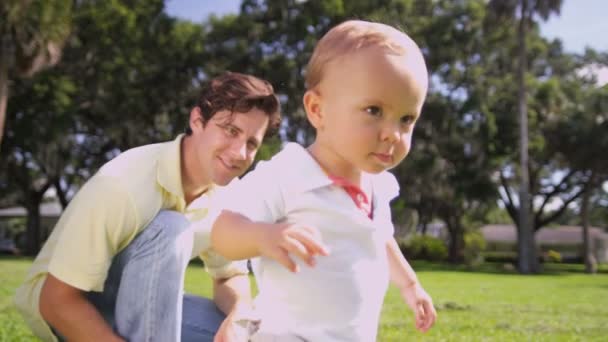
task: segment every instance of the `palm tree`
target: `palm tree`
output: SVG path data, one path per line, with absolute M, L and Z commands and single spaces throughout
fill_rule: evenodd
M 0 51 L 0 145 L 3 136 L 7 105 L 9 94 L 9 83 L 11 77 L 28 77 L 45 68 L 56 64 L 59 60 L 62 47 L 69 33 L 71 25 L 71 18 L 72 0 L 49 0 L 43 1 L 21 0 L 3 0 L 0 4 Z
M 528 28 L 537 16 L 546 21 L 553 12 L 559 15 L 563 0 L 490 0 L 489 5 L 491 10 L 497 17 L 518 20 L 518 70 L 517 74 L 518 90 L 518 106 L 520 133 L 520 188 L 519 197 L 520 201 L 518 229 L 518 268 L 520 273 L 526 274 L 539 272 L 539 268 L 534 239 L 534 232 L 531 222 L 530 215 L 532 204 L 530 193 L 529 175 L 528 138 L 527 93 L 525 81 L 525 76 L 527 68 L 526 47 L 526 40 Z

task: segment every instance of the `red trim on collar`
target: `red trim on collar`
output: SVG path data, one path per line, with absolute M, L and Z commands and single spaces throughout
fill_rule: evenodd
M 344 189 L 349 196 L 353 201 L 357 207 L 365 212 L 367 216 L 371 219 L 373 218 L 373 210 L 371 202 L 361 188 L 342 177 L 330 175 L 328 174 L 329 179 L 336 185 Z

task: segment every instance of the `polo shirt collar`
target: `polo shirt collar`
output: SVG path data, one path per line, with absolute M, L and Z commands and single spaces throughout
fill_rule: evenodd
M 273 158 L 277 158 L 277 173 L 285 175 L 289 179 L 286 183 L 294 193 L 302 193 L 335 184 L 317 162 L 304 147 L 296 143 L 287 143 L 281 152 Z M 394 176 L 386 171 L 376 175 L 363 172 L 362 177 L 370 179 L 376 195 L 381 194 L 390 200 L 399 195 L 399 186 Z
M 173 195 L 179 198 L 184 198 L 181 176 L 181 144 L 184 134 L 180 134 L 172 141 L 165 144 L 162 149 L 158 160 L 157 171 L 157 180 L 160 186 Z
M 299 193 L 305 192 L 334 184 L 317 162 L 304 147 L 296 143 L 287 143 L 279 154 L 276 155 L 279 166 L 285 174 L 291 180 L 286 184 L 289 184 L 292 191 Z

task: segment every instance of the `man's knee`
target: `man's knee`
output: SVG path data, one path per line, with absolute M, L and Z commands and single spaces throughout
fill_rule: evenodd
M 189 232 L 190 223 L 184 214 L 175 211 L 167 210 L 161 210 L 157 215 L 144 230 L 144 234 L 148 231 L 150 231 L 151 235 L 158 235 L 167 240 L 173 240 Z
M 163 230 L 167 231 L 171 231 L 178 235 L 181 231 L 185 230 L 189 227 L 190 223 L 184 214 L 175 211 L 169 210 L 161 210 L 153 220 L 151 224 L 159 225 Z
M 189 259 L 191 252 L 194 237 L 193 232 L 190 228 L 190 222 L 184 215 L 178 212 L 166 210 L 162 210 L 153 221 L 160 226 L 160 234 L 164 243 L 169 250 L 168 252 L 175 252 Z
M 175 255 L 185 258 L 190 258 L 193 241 L 193 233 L 188 219 L 181 213 L 175 211 L 165 210 L 161 210 L 157 215 L 143 230 L 135 239 L 132 243 L 127 254 L 134 254 L 148 253 L 145 251 L 162 251 L 162 254 L 168 257 Z

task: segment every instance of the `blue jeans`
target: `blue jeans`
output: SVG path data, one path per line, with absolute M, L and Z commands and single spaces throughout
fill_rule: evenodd
M 131 341 L 212 341 L 214 336 L 225 316 L 210 299 L 183 294 L 185 271 L 191 256 L 193 240 L 193 233 L 189 228 L 189 222 L 182 214 L 171 211 L 161 211 L 151 223 L 122 251 L 113 260 L 104 287 L 104 292 L 87 292 L 88 298 L 113 328 L 117 334 Z

